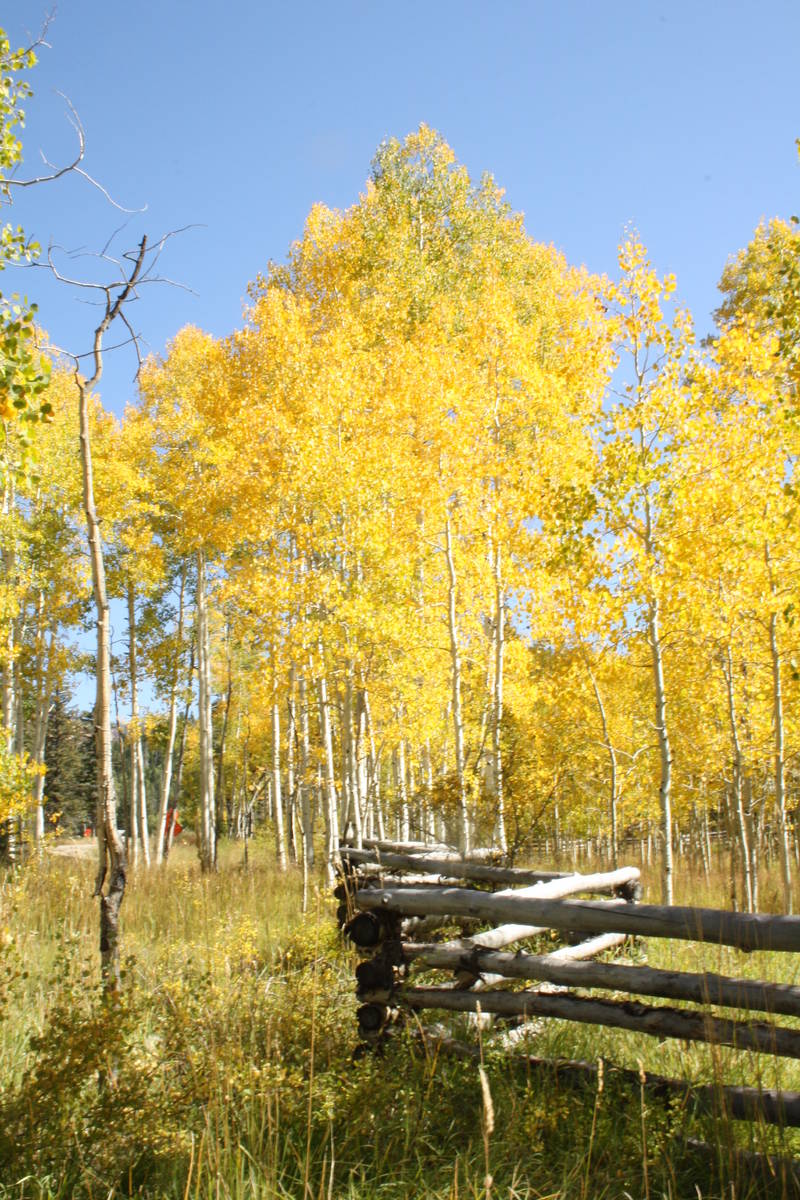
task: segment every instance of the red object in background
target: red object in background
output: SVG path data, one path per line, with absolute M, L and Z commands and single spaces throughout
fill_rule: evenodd
M 175 837 L 181 833 L 183 828 L 179 823 L 176 809 L 170 808 L 167 812 L 165 833 L 168 837 L 172 828 L 172 836 Z
M 86 826 L 83 837 L 88 838 L 92 836 L 92 831 L 91 827 L 87 827 Z

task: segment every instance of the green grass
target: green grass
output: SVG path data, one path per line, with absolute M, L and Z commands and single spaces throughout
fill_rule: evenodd
M 482 1046 L 495 1123 L 490 1132 L 477 1062 L 425 1052 L 411 1032 L 398 1034 L 383 1054 L 351 1059 L 355 1043 L 354 953 L 343 945 L 332 917 L 334 905 L 317 885 L 303 917 L 299 873 L 277 874 L 269 846 L 257 846 L 245 873 L 239 847 L 227 847 L 216 877 L 201 878 L 189 849 L 177 850 L 167 868 L 133 875 L 122 910 L 125 981 L 121 1002 L 109 1009 L 98 988 L 97 902 L 91 899 L 93 863 L 52 857 L 0 877 L 0 1197 L 35 1200 L 135 1196 L 244 1200 L 278 1197 L 362 1200 L 502 1198 L 533 1200 L 779 1199 L 792 1193 L 765 1167 L 744 1167 L 736 1150 L 800 1155 L 799 1134 L 653 1101 L 605 1071 L 604 1086 L 575 1090 L 493 1049 L 489 1037 Z M 608 1060 L 658 1075 L 800 1089 L 800 1063 L 550 1021 L 529 1046 L 537 1056 Z M 799 965 L 793 955 L 741 954 L 733 950 L 653 939 L 639 952 L 653 965 L 795 981 Z M 724 880 L 696 881 L 685 871 L 678 881 L 678 901 L 725 904 Z M 450 1027 L 475 1046 L 474 1027 L 456 1019 Z M 711 1144 L 710 1155 L 692 1150 L 691 1138 Z

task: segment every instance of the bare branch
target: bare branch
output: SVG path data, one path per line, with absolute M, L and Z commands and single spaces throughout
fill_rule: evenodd
M 57 91 L 58 95 L 63 99 L 69 110 L 67 118 L 75 131 L 78 141 L 78 152 L 72 161 L 60 167 L 52 163 L 41 150 L 41 158 L 50 173 L 26 179 L 15 179 L 13 175 L 4 181 L 7 187 L 26 188 L 57 180 L 70 173 L 78 174 L 99 191 L 111 205 L 120 211 L 129 214 L 142 214 L 148 209 L 146 204 L 141 208 L 132 209 L 124 206 L 115 200 L 104 186 L 79 165 L 84 161 L 86 147 L 84 127 L 76 110 L 70 99 L 64 93 Z
M 46 40 L 47 33 L 56 16 L 57 10 L 57 6 L 55 3 L 52 8 L 47 12 L 43 21 L 41 29 L 38 35 L 28 46 L 25 52 L 29 53 L 34 51 L 41 46 L 49 49 L 50 45 Z
M 81 176 L 99 191 L 112 206 L 122 212 L 130 214 L 141 214 L 147 211 L 147 204 L 140 208 L 132 209 L 126 207 L 115 201 L 108 191 L 93 177 L 81 167 L 74 167 L 75 173 Z
M 106 331 L 120 313 L 134 290 L 143 270 L 148 250 L 146 233 L 142 238 L 137 251 L 125 254 L 124 257 L 132 261 L 132 270 L 118 295 L 112 300 L 111 295 L 112 287 L 107 288 L 107 301 L 105 315 L 95 330 L 93 354 L 95 371 L 86 386 L 93 389 L 102 375 L 102 340 Z
M 140 348 L 140 336 L 133 329 L 124 310 L 120 310 L 119 316 L 123 323 L 129 331 L 131 335 L 130 342 L 132 342 L 134 347 L 137 359 L 137 371 L 133 379 L 138 380 L 143 364 Z
M 74 287 L 84 289 L 92 289 L 107 292 L 107 285 L 95 283 L 88 281 L 75 279 L 67 276 L 60 272 L 53 259 L 53 253 L 54 249 L 63 249 L 60 247 L 48 246 L 47 257 L 47 264 L 41 263 L 35 263 L 30 265 L 50 270 L 54 277 L 59 281 Z
M 19 180 L 9 176 L 5 181 L 7 187 L 27 188 L 56 180 L 71 172 L 77 171 L 85 153 L 85 136 L 83 127 L 69 99 L 58 92 L 70 107 L 73 115 L 69 119 L 78 136 L 78 152 L 73 161 L 61 167 L 57 167 L 48 160 L 43 152 L 39 151 L 43 161 L 50 170 L 49 174 Z
M 194 296 L 199 296 L 200 293 L 188 285 L 165 276 L 156 276 L 148 274 L 141 282 L 150 283 L 159 283 L 180 289 Z

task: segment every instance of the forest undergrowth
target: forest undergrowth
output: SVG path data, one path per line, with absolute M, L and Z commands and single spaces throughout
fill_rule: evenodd
M 271 864 L 271 848 L 257 845 L 244 871 L 238 847 L 225 847 L 217 875 L 202 877 L 189 847 L 177 849 L 165 869 L 133 873 L 123 908 L 124 979 L 120 998 L 111 1006 L 100 993 L 92 862 L 52 856 L 0 877 L 0 1198 L 11 1200 L 124 1197 L 333 1200 L 499 1198 L 532 1200 L 781 1199 L 795 1194 L 779 1168 L 741 1154 L 800 1155 L 800 1133 L 694 1112 L 684 1100 L 664 1102 L 616 1078 L 610 1063 L 691 1080 L 800 1088 L 800 1066 L 787 1060 L 549 1021 L 526 1047 L 535 1056 L 607 1061 L 598 1083 L 579 1090 L 528 1063 L 523 1052 L 503 1054 L 463 1019 L 451 1023 L 455 1035 L 478 1049 L 486 1069 L 483 1088 L 477 1058 L 458 1059 L 423 1046 L 413 1027 L 397 1034 L 382 1054 L 356 1058 L 354 955 L 337 931 L 332 904 L 321 882 L 313 886 L 304 916 L 300 872 L 280 875 Z M 756 954 L 654 939 L 633 952 L 654 965 L 797 982 L 796 956 Z M 725 874 L 705 881 L 682 869 L 677 900 L 725 905 Z

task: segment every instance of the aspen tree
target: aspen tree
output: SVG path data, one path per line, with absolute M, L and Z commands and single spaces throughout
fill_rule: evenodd
M 617 348 L 632 376 L 605 419 L 600 463 L 599 500 L 604 532 L 616 538 L 624 564 L 620 581 L 639 611 L 649 650 L 659 761 L 660 838 L 663 903 L 673 902 L 673 753 L 670 735 L 664 649 L 664 621 L 667 616 L 664 559 L 669 536 L 670 471 L 673 453 L 686 414 L 688 393 L 683 376 L 693 338 L 689 315 L 679 310 L 670 323 L 661 310 L 676 286 L 671 276 L 660 280 L 647 259 L 646 250 L 636 235 L 631 234 L 620 248 L 620 282 L 610 288 L 609 297 L 615 305 Z

